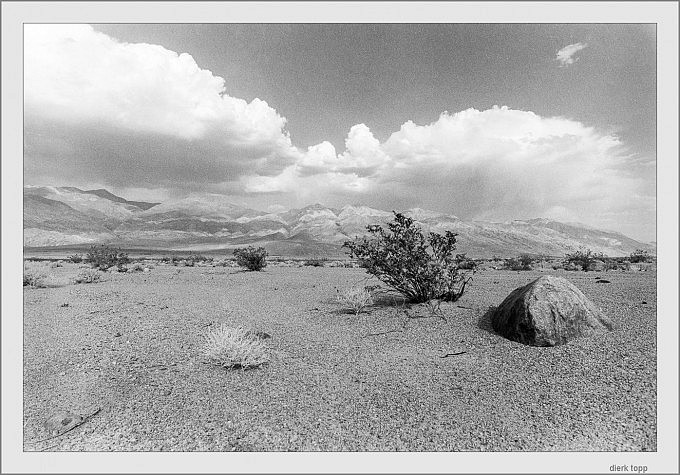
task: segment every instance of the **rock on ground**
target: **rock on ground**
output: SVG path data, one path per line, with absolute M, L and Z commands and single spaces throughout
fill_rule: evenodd
M 491 320 L 494 330 L 508 339 L 532 346 L 554 346 L 564 344 L 576 338 L 585 337 L 604 332 L 612 329 L 612 323 L 579 289 L 566 279 L 552 276 L 542 276 L 534 281 L 513 291 L 492 314 Z

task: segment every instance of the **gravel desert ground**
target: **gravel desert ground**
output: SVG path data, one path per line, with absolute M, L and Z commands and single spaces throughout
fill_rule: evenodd
M 656 451 L 656 272 L 650 271 L 568 272 L 547 267 L 525 272 L 485 269 L 477 273 L 462 300 L 440 306 L 447 320 L 431 317 L 425 305 L 406 307 L 396 301 L 382 300 L 357 317 L 336 302 L 336 292 L 360 284 L 368 277 L 362 269 L 319 267 L 267 267 L 264 272 L 246 272 L 230 267 L 181 267 L 159 264 L 146 273 L 106 273 L 101 283 L 75 285 L 68 282 L 80 269 L 71 263 L 50 270 L 49 288 L 24 288 L 24 448 L 28 451 L 639 451 Z M 568 278 L 617 325 L 613 332 L 552 348 L 530 347 L 504 339 L 491 330 L 487 309 L 497 305 L 514 289 L 548 273 Z M 256 370 L 228 370 L 202 363 L 201 352 L 206 332 L 222 323 L 267 332 L 270 363 Z M 78 428 L 50 439 L 43 422 L 61 409 L 83 414 L 101 409 Z M 597 283 L 599 276 L 611 283 Z

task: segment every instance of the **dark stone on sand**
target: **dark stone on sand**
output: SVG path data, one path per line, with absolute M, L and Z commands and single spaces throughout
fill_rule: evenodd
M 554 346 L 564 344 L 577 338 L 593 336 L 613 329 L 612 323 L 582 292 L 566 279 L 547 275 L 513 291 L 492 314 L 491 322 L 495 331 L 508 339 L 532 346 Z

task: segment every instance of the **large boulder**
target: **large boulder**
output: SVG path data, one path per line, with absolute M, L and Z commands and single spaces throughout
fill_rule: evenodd
M 612 330 L 613 326 L 611 322 L 582 292 L 566 279 L 547 275 L 541 277 L 530 283 L 513 291 L 491 315 L 491 322 L 495 331 L 506 338 L 525 344 L 535 346 L 557 346 L 580 337 L 585 337 Z

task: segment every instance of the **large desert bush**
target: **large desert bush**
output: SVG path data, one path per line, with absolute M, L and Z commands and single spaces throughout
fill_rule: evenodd
M 453 253 L 456 248 L 456 234 L 448 231 L 443 235 L 430 232 L 427 238 L 412 219 L 394 211 L 394 220 L 387 224 L 387 229 L 379 225 L 368 225 L 367 229 L 369 236 L 356 239 L 343 243 L 349 250 L 350 257 L 358 259 L 361 266 L 384 283 L 401 293 L 409 300 L 416 303 L 426 302 L 432 299 L 440 299 L 446 301 L 456 301 L 463 295 L 466 285 L 470 282 L 473 271 L 465 271 L 460 268 Z
M 579 250 L 572 253 L 565 254 L 564 264 L 565 268 L 576 266 L 580 266 L 582 270 L 587 272 L 592 269 L 596 261 L 600 261 L 604 262 L 607 258 L 603 253 L 596 253 L 589 249 L 581 248 Z
M 84 260 L 88 264 L 97 269 L 106 270 L 114 266 L 123 266 L 131 261 L 129 260 L 128 254 L 123 252 L 120 248 L 113 248 L 106 245 L 94 245 L 90 247 Z
M 259 271 L 264 269 L 267 264 L 266 258 L 268 255 L 267 251 L 262 247 L 255 248 L 252 245 L 245 248 L 238 248 L 233 251 L 233 253 L 239 266 L 244 267 L 251 271 Z
M 36 288 L 41 288 L 46 286 L 45 281 L 47 277 L 46 271 L 44 267 L 33 263 L 24 263 L 23 282 L 23 286 L 26 286 Z
M 203 354 L 205 363 L 233 369 L 248 369 L 258 367 L 268 362 L 266 347 L 260 338 L 253 333 L 239 328 L 234 328 L 223 325 L 218 328 L 209 332 L 206 337 L 206 341 Z

